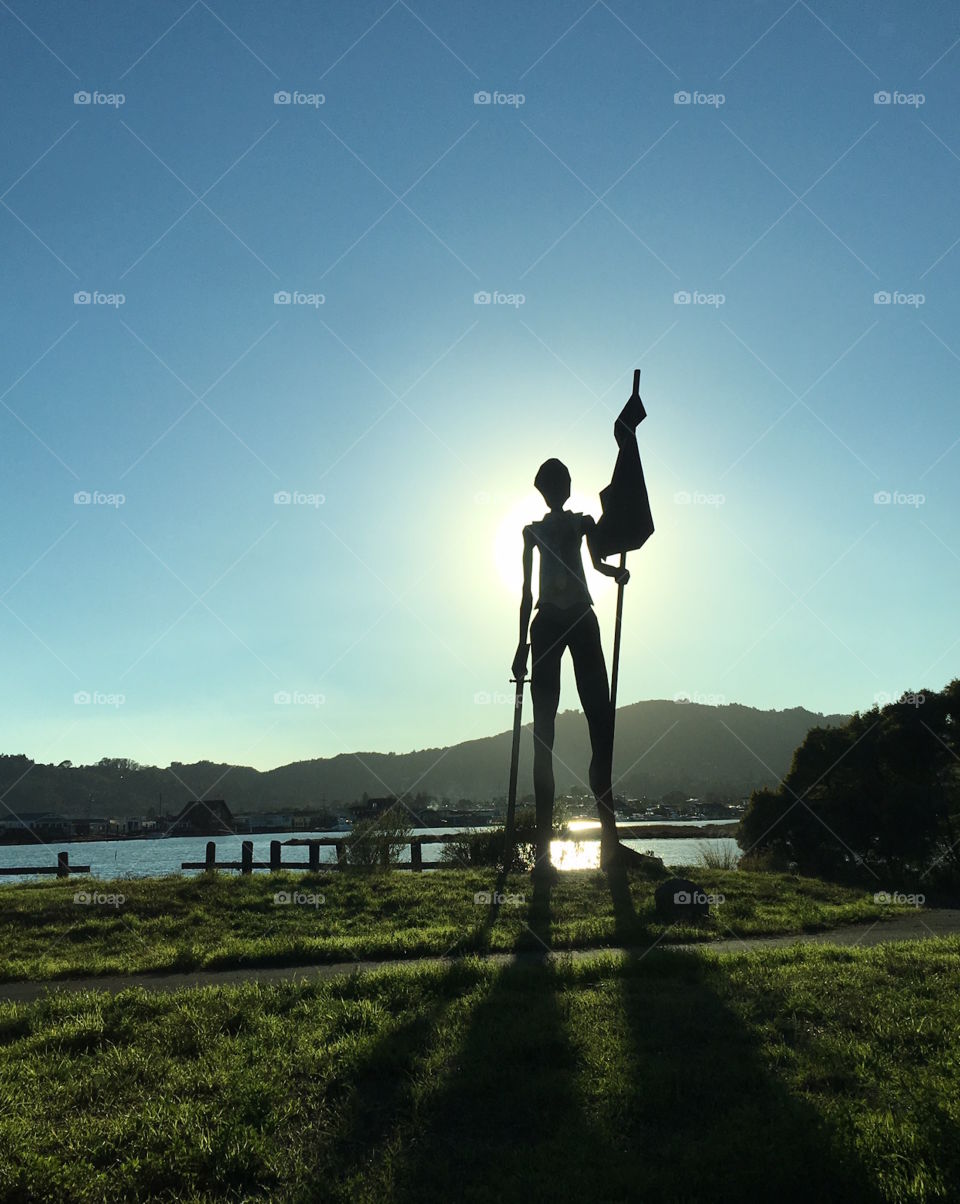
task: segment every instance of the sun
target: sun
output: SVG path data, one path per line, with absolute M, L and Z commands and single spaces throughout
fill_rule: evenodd
M 503 517 L 496 528 L 493 543 L 493 557 L 499 577 L 505 588 L 519 600 L 523 582 L 522 559 L 523 546 L 522 531 L 524 526 L 530 522 L 543 517 L 548 508 L 538 491 L 531 491 L 515 503 Z M 582 554 L 588 588 L 594 600 L 605 593 L 612 587 L 612 579 L 599 574 L 593 569 L 585 542 Z M 599 517 L 601 512 L 598 498 L 573 491 L 566 508 Z M 535 554 L 533 589 L 536 600 L 538 563 Z

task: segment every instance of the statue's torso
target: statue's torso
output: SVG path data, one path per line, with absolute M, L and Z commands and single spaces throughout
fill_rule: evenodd
M 581 547 L 585 530 L 584 515 L 564 510 L 547 514 L 544 518 L 528 525 L 540 554 L 540 578 L 538 607 L 549 606 L 564 610 L 593 605 L 584 574 Z

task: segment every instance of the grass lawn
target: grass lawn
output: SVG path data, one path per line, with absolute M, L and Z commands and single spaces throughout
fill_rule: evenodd
M 657 949 L 641 958 L 602 953 L 582 962 L 501 967 L 471 959 L 439 967 L 401 967 L 329 982 L 152 993 L 53 995 L 31 1005 L 0 1004 L 0 1200 L 11 1201 L 213 1200 L 330 1201 L 670 1201 L 956 1201 L 960 1191 L 960 938 L 862 948 L 811 946 L 730 955 Z
M 659 938 L 668 943 L 822 930 L 842 923 L 889 918 L 910 908 L 873 902 L 873 895 L 803 877 L 700 868 L 688 871 L 707 893 L 725 897 L 701 926 L 665 925 L 654 917 L 654 881 L 631 875 L 619 899 L 613 896 L 606 877 L 596 870 L 564 873 L 553 890 L 549 917 L 535 904 L 530 878 L 517 875 L 502 886 L 506 900 L 498 909 L 474 899 L 494 887 L 491 871 L 455 869 L 413 873 L 259 874 L 248 877 L 227 874 L 105 881 L 84 878 L 0 886 L 0 981 L 158 970 L 274 965 L 550 947 L 567 949 L 616 944 L 648 944 Z M 115 902 L 74 903 L 75 892 L 113 896 Z M 278 891 L 307 901 L 275 904 Z

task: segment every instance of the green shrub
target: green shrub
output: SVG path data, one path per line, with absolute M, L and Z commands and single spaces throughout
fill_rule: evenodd
M 405 813 L 394 806 L 383 813 L 354 827 L 351 835 L 345 843 L 345 860 L 348 868 L 374 870 L 398 865 L 402 851 L 409 846 L 412 834 L 412 828 Z
M 444 846 L 442 859 L 445 864 L 457 866 L 503 866 L 505 831 L 504 826 L 462 834 L 459 839 Z M 515 822 L 515 838 L 512 856 L 506 869 L 510 872 L 525 872 L 535 864 L 535 837 L 536 833 L 535 812 L 533 808 L 525 807 L 518 810 Z
M 740 861 L 739 851 L 719 841 L 700 841 L 697 850 L 703 866 L 710 869 L 733 870 L 738 868 Z

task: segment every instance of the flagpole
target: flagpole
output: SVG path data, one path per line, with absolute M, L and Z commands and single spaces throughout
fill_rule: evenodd
M 616 720 L 616 704 L 618 683 L 624 589 L 622 581 L 618 585 L 611 677 L 610 699 L 611 705 L 611 759 Z M 626 551 L 621 553 L 619 568 L 622 572 L 626 565 Z
M 620 674 L 620 623 L 623 619 L 623 581 L 617 584 L 617 620 L 613 628 L 613 664 L 609 678 L 609 709 L 611 709 L 611 755 L 612 757 L 613 731 L 617 724 L 617 680 Z M 640 397 L 640 368 L 634 368 L 634 389 L 630 397 Z M 620 555 L 620 573 L 626 568 L 626 554 L 624 550 Z
M 618 682 L 624 586 L 621 580 L 618 585 L 612 665 L 610 694 L 611 704 L 611 758 L 616 719 L 616 703 Z M 632 397 L 638 397 L 641 372 L 640 368 L 634 370 Z M 622 574 L 626 566 L 626 550 L 621 553 L 619 568 Z
M 614 551 L 619 546 L 621 550 L 618 574 L 618 587 L 610 685 L 610 768 L 612 781 L 622 620 L 627 548 L 640 548 L 652 532 L 653 526 L 636 440 L 636 428 L 646 415 L 639 395 L 641 369 L 635 369 L 631 396 L 615 424 L 615 437 L 620 450 L 611 483 L 601 494 L 603 513 L 598 525 L 608 524 L 608 530 L 603 533 L 602 544 Z M 632 520 L 625 523 L 624 509 L 634 505 L 640 506 Z M 632 446 L 634 457 L 628 456 L 628 446 Z M 625 500 L 625 490 L 627 496 L 634 494 L 634 499 Z

